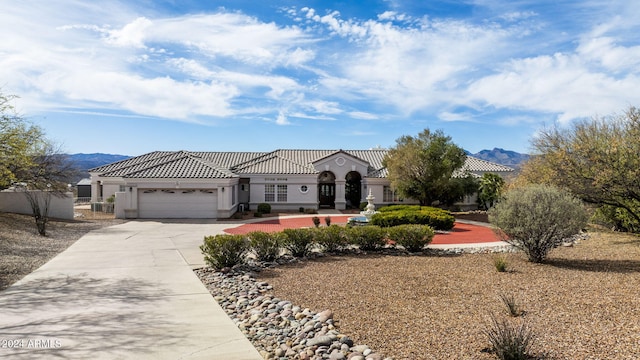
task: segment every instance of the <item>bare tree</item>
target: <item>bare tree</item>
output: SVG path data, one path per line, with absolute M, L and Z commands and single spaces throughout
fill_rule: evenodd
M 21 169 L 19 178 L 23 179 L 16 188 L 23 192 L 29 203 L 34 217 L 39 234 L 46 237 L 46 229 L 49 218 L 49 213 L 52 197 L 65 197 L 68 190 L 69 181 L 77 174 L 77 170 L 68 160 L 67 156 L 49 143 L 43 142 L 36 154 L 32 156 L 32 161 L 33 166 Z

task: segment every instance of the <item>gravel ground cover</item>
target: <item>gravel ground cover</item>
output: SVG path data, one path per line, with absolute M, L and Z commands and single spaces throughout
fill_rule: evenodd
M 53 220 L 48 223 L 47 230 L 48 235 L 44 237 L 38 235 L 34 219 L 30 216 L 8 213 L 0 213 L 0 290 L 4 289 L 33 271 L 64 250 L 89 231 L 107 226 L 124 222 L 113 218 L 113 214 L 108 214 L 80 209 L 75 211 L 77 216 L 75 221 Z
M 604 232 L 592 232 L 588 238 L 571 247 L 562 247 L 552 251 L 545 264 L 532 264 L 521 254 L 466 254 L 455 256 L 424 255 L 420 256 L 367 255 L 322 257 L 317 259 L 268 269 L 258 274 L 258 281 L 267 282 L 278 299 L 285 299 L 298 306 L 316 311 L 330 309 L 340 332 L 348 335 L 355 343 L 367 345 L 384 355 L 396 359 L 493 359 L 484 330 L 488 328 L 492 314 L 514 323 L 527 322 L 536 337 L 532 349 L 537 358 L 552 359 L 640 359 L 640 239 L 636 236 Z M 510 317 L 499 295 L 513 295 L 524 314 L 514 318 Z M 498 273 L 493 261 L 496 256 L 505 256 L 508 263 L 508 272 Z

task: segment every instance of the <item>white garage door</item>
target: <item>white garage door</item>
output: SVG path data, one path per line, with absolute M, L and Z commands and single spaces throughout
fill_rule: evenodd
M 139 189 L 138 211 L 140 218 L 217 218 L 217 194 L 216 190 L 185 190 Z

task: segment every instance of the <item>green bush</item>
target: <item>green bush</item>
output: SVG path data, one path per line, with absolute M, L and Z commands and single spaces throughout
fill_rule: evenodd
M 313 243 L 314 238 L 313 234 L 312 229 L 298 228 L 296 229 L 284 229 L 283 232 L 284 236 L 283 240 L 283 244 L 284 248 L 288 250 L 294 257 L 304 257 L 310 254 L 313 248 L 314 242 Z
M 257 207 L 257 212 L 264 214 L 268 214 L 271 213 L 271 205 L 267 203 L 259 203 Z
M 448 211 L 431 207 L 423 207 L 416 205 L 395 205 L 381 208 L 378 213 L 373 215 L 371 219 L 371 224 L 383 227 L 391 227 L 406 224 L 414 224 L 427 225 L 437 230 L 449 230 L 453 228 L 455 219 Z
M 550 250 L 560 245 L 563 240 L 579 232 L 586 226 L 587 214 L 581 202 L 570 194 L 555 187 L 544 185 L 530 185 L 526 187 L 517 188 L 507 192 L 502 200 L 489 210 L 489 221 L 500 230 L 499 232 L 504 240 L 525 252 L 531 262 L 539 263 L 543 261 Z
M 270 262 L 276 260 L 279 256 L 281 248 L 282 236 L 280 233 L 269 233 L 261 231 L 254 231 L 247 234 L 247 238 L 249 239 L 251 249 L 258 260 Z
M 626 210 L 621 208 L 608 205 L 603 205 L 596 209 L 592 219 L 592 222 L 612 228 L 618 231 L 637 233 L 640 233 L 640 223 Z M 630 199 L 628 200 L 629 208 L 635 213 L 640 213 L 640 202 Z
M 350 243 L 358 246 L 362 250 L 368 251 L 373 250 L 378 250 L 385 246 L 386 242 L 385 237 L 385 233 L 379 226 L 371 225 L 365 226 L 356 226 L 348 228 L 347 236 Z
M 232 267 L 238 264 L 244 263 L 249 248 L 249 244 L 246 238 L 241 235 L 220 234 L 213 236 L 208 236 L 204 238 L 204 243 L 199 247 L 204 256 L 205 262 L 215 269 L 221 269 L 227 267 Z
M 388 230 L 389 239 L 393 240 L 398 244 L 404 247 L 408 252 L 418 252 L 431 242 L 435 234 L 431 227 L 423 225 L 406 224 L 392 227 L 391 226 Z
M 336 252 L 341 250 L 345 248 L 348 244 L 346 237 L 346 232 L 347 230 L 343 227 L 336 225 L 328 225 L 327 227 L 317 228 L 314 232 L 314 239 L 317 244 L 321 246 L 324 251 L 329 252 Z
M 506 272 L 508 264 L 507 260 L 505 256 L 498 256 L 494 257 L 493 262 L 495 267 L 498 272 Z
M 254 211 L 254 217 L 258 217 L 259 218 L 263 216 L 264 215 L 260 212 L 256 211 L 255 213 Z

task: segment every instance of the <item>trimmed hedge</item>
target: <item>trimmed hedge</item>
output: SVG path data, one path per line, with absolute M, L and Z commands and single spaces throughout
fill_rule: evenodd
M 205 262 L 215 269 L 221 269 L 227 267 L 232 267 L 238 264 L 244 263 L 249 247 L 248 239 L 241 235 L 220 234 L 213 236 L 205 236 L 203 245 L 199 247 L 204 256 Z
M 358 245 L 360 249 L 366 251 L 382 249 L 386 245 L 385 232 L 379 226 L 371 225 L 366 226 L 358 226 L 347 228 L 348 230 L 347 234 L 348 240 L 351 244 Z
M 343 227 L 336 225 L 328 225 L 330 226 L 315 228 L 314 231 L 314 238 L 316 243 L 321 246 L 324 251 L 331 252 L 337 252 L 343 249 L 348 245 L 347 230 Z
M 423 250 L 423 248 L 431 242 L 435 234 L 431 227 L 424 225 L 406 224 L 388 228 L 388 235 L 389 239 L 394 241 L 399 245 L 403 246 L 408 252 L 418 252 Z
M 450 230 L 454 227 L 455 218 L 448 211 L 432 207 L 424 207 L 417 205 L 393 205 L 380 208 L 378 213 L 372 216 L 370 223 L 381 227 L 391 227 L 406 224 L 412 224 L 427 225 L 437 230 Z
M 282 232 L 285 236 L 283 240 L 283 244 L 284 248 L 290 252 L 292 256 L 297 257 L 304 257 L 310 254 L 314 245 L 314 235 L 312 229 L 304 228 L 297 228 L 293 229 L 284 229 Z
M 261 231 L 254 231 L 247 234 L 250 244 L 251 249 L 256 256 L 257 259 L 261 261 L 272 262 L 278 258 L 281 250 L 281 243 L 283 237 L 281 233 L 269 233 Z

